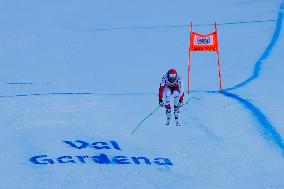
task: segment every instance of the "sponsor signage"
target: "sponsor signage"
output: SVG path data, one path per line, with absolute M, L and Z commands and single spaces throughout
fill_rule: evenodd
M 75 155 L 71 155 L 67 153 L 62 153 L 57 156 L 52 156 L 47 153 L 44 153 L 32 156 L 29 160 L 32 164 L 39 166 L 50 166 L 72 164 L 78 164 L 87 165 L 85 164 L 94 165 L 130 165 L 128 164 L 137 165 L 145 165 L 168 166 L 173 166 L 172 162 L 169 158 L 163 157 L 147 157 L 143 155 L 123 155 L 121 147 L 116 140 L 104 141 L 88 142 L 84 140 L 77 140 L 73 141 L 71 140 L 67 140 L 62 142 L 69 148 L 74 149 L 79 152 Z M 86 149 L 90 149 L 90 153 L 86 153 Z M 84 150 L 85 153 L 80 153 Z

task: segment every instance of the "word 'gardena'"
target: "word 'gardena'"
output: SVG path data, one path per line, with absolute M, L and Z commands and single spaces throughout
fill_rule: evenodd
M 101 165 L 120 164 L 124 164 L 124 165 L 128 164 L 145 165 L 153 165 L 151 164 L 159 165 L 163 165 L 172 166 L 173 164 L 169 158 L 155 158 L 151 159 L 144 156 L 137 156 L 129 157 L 121 155 L 115 156 L 110 156 L 101 152 L 99 155 L 73 155 L 75 156 L 67 155 L 62 155 L 58 157 L 53 158 L 45 154 L 31 157 L 30 160 L 33 163 L 37 165 L 43 165 L 66 164 L 82 164 L 93 163 Z M 122 150 L 116 141 L 102 142 L 97 142 L 89 143 L 85 141 L 81 140 L 77 140 L 73 142 L 71 141 L 62 141 L 70 147 L 79 150 L 86 148 L 90 148 L 98 150 L 116 150 L 120 151 Z

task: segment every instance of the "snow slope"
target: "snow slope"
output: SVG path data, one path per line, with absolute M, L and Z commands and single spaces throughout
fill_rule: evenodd
M 94 188 L 98 189 L 113 188 L 252 188 L 284 188 L 284 146 L 283 139 L 284 135 L 282 109 L 284 105 L 283 70 L 283 21 L 284 1 L 248 1 L 240 0 L 228 1 L 222 0 L 197 2 L 184 0 L 176 1 L 101 1 L 51 0 L 46 2 L 33 0 L 1 0 L 0 5 L 0 59 L 2 68 L 0 72 L 0 140 L 2 147 L 0 158 L 0 188 L 12 189 L 39 188 Z M 218 93 L 218 84 L 216 58 L 214 54 L 204 54 L 196 53 L 192 55 L 192 90 L 190 94 L 191 100 L 181 111 L 181 127 L 165 126 L 165 113 L 163 109 L 157 109 L 132 135 L 131 133 L 143 119 L 157 107 L 157 90 L 161 76 L 170 68 L 176 68 L 186 80 L 187 72 L 188 27 L 189 21 L 193 22 L 195 30 L 205 33 L 212 31 L 215 19 L 219 25 L 219 37 L 224 89 L 223 95 Z

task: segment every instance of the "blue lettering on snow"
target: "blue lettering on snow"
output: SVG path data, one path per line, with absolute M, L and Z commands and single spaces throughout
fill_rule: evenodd
M 133 160 L 135 164 L 140 164 L 140 160 L 142 160 L 146 163 L 145 164 L 151 165 L 151 163 L 149 159 L 145 157 L 132 157 L 132 161 Z
M 111 163 L 108 157 L 106 156 L 108 155 L 102 154 L 98 155 L 100 156 L 93 156 L 91 157 L 94 162 L 100 164 L 111 164 Z
M 89 147 L 99 150 L 107 149 L 108 150 L 113 149 L 111 148 L 118 150 L 122 150 L 116 141 L 104 142 L 94 142 L 90 144 L 88 142 L 81 140 L 77 140 L 75 141 L 62 141 L 71 147 L 74 148 L 79 149 L 83 149 Z
M 140 164 L 150 165 L 154 164 L 158 165 L 167 166 L 171 166 L 174 164 L 167 158 L 156 158 L 152 161 L 146 157 L 128 157 L 120 155 L 118 156 L 108 157 L 108 155 L 101 153 L 102 154 L 92 156 L 84 155 L 71 156 L 69 155 L 63 155 L 56 158 L 51 158 L 46 155 L 38 155 L 30 158 L 30 162 L 37 165 L 53 165 L 57 163 L 60 164 L 72 164 L 79 163 L 84 164 L 92 162 L 97 164 L 104 165 L 108 165 L 110 164 L 115 165 L 119 164 L 124 165 L 131 164 L 142 165 Z M 67 140 L 63 142 L 69 147 L 77 149 L 92 148 L 98 150 L 109 150 L 113 149 L 118 150 L 122 150 L 119 145 L 116 141 L 112 140 L 108 142 L 96 142 L 90 143 L 83 140 L 79 140 L 71 141 Z
M 88 143 L 82 140 L 76 140 L 75 142 L 69 141 L 62 141 L 74 148 L 81 149 L 88 147 L 90 145 Z M 78 143 L 80 144 L 75 144 Z
M 123 156 L 116 156 L 112 158 L 112 161 L 117 164 L 130 164 L 130 163 L 127 157 Z
M 69 156 L 61 156 L 57 158 L 54 160 L 50 158 L 49 159 L 47 155 L 41 155 L 30 158 L 30 161 L 35 164 L 43 165 L 59 163 L 60 164 L 65 164 L 72 163 L 70 164 L 79 163 L 86 164 L 88 159 L 88 162 L 92 161 L 91 160 L 95 163 L 103 165 L 104 164 L 131 164 L 131 162 L 138 165 L 143 164 L 150 165 L 152 164 L 150 160 L 146 157 L 133 157 L 129 158 L 125 156 L 115 156 L 111 158 L 110 158 L 105 154 L 98 154 L 100 155 L 92 156 L 90 157 L 86 155 L 84 156 L 73 156 L 75 157 Z M 153 161 L 154 164 L 159 165 L 167 165 L 171 166 L 174 164 L 167 158 L 155 158 Z
M 86 163 L 85 158 L 89 158 L 89 156 L 76 156 L 79 160 L 81 163 Z
M 172 167 L 173 163 L 169 160 L 171 159 L 165 158 L 155 158 L 154 161 L 155 164 L 160 165 L 171 165 Z
M 35 156 L 31 158 L 30 157 L 30 161 L 34 163 L 35 164 L 54 164 L 54 161 L 51 159 L 44 159 L 40 161 L 38 161 L 38 159 L 47 157 L 47 155 L 38 155 L 40 156 Z
M 95 142 L 91 144 L 92 147 L 96 149 L 111 149 L 108 145 L 108 143 L 106 142 Z
M 72 158 L 72 156 L 62 156 L 58 158 L 57 157 L 57 161 L 60 163 L 76 163 Z

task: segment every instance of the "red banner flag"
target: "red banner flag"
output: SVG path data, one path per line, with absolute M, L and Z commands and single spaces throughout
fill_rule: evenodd
M 215 32 L 209 33 L 211 34 L 204 35 L 194 32 L 192 32 L 191 35 L 190 46 L 190 50 L 193 51 L 218 51 L 218 44 L 217 33 Z

